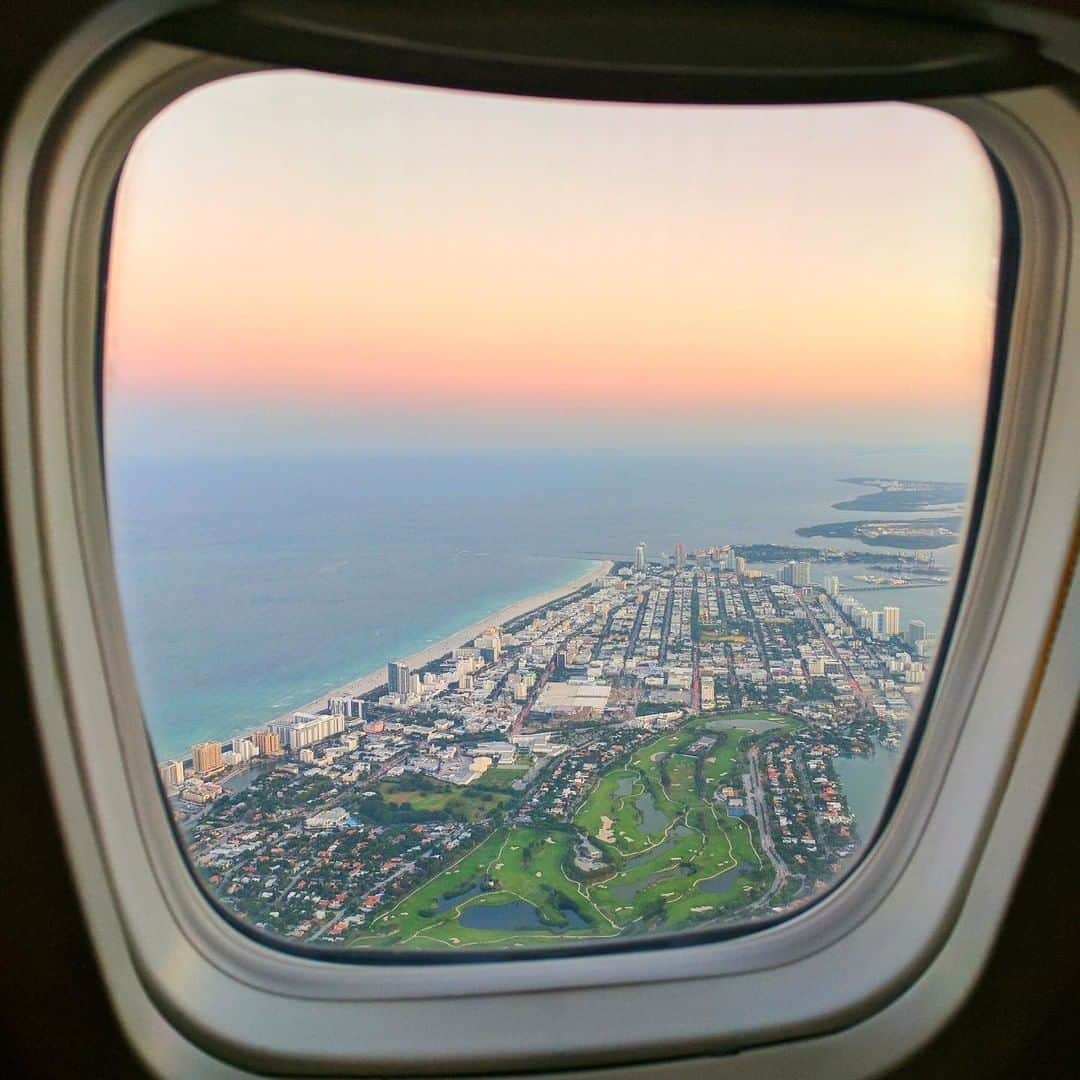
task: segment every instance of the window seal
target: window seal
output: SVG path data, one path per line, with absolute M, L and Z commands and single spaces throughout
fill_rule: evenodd
M 153 85 L 162 96 L 235 67 L 176 49 L 146 46 L 127 51 L 117 64 L 97 74 L 82 101 L 67 100 L 67 124 L 60 130 L 39 116 L 27 120 L 35 134 L 14 164 L 5 156 L 2 251 L 5 280 L 18 283 L 4 295 L 5 411 L 8 489 L 24 626 L 47 760 L 75 874 L 108 979 L 125 962 L 128 994 L 133 977 L 164 1018 L 213 1053 L 253 1067 L 318 1071 L 346 1066 L 412 1072 L 425 1067 L 420 1042 L 483 1005 L 492 1030 L 448 1034 L 434 1069 L 519 1067 L 542 1044 L 549 1063 L 582 1064 L 717 1051 L 845 1027 L 903 992 L 930 962 L 964 900 L 960 889 L 946 906 L 947 919 L 929 939 L 899 918 L 896 929 L 923 939 L 922 949 L 888 961 L 893 973 L 883 981 L 849 969 L 812 1016 L 789 1000 L 786 1013 L 721 1032 L 700 1006 L 708 995 L 747 1021 L 748 968 L 708 969 L 710 945 L 667 952 L 663 972 L 616 973 L 605 983 L 594 970 L 569 974 L 576 960 L 559 958 L 505 964 L 529 975 L 482 992 L 442 973 L 414 972 L 409 986 L 388 992 L 388 971 L 369 981 L 366 997 L 323 987 L 330 964 L 303 961 L 232 938 L 201 898 L 185 893 L 177 875 L 179 854 L 161 841 L 163 805 L 147 795 L 147 776 L 157 785 L 148 746 L 117 745 L 116 761 L 92 761 L 101 714 L 132 706 L 131 688 L 117 689 L 117 670 L 133 682 L 113 610 L 101 615 L 102 558 L 111 559 L 101 491 L 94 487 L 96 424 L 86 394 L 94 379 L 83 358 L 96 326 L 97 298 L 74 294 L 100 236 L 106 177 L 133 131 L 124 126 L 150 110 L 148 96 L 133 106 L 133 98 Z M 1014 328 L 1011 349 L 1039 357 L 1007 372 L 1005 392 L 1027 402 L 1031 416 L 1005 410 L 1000 454 L 1020 491 L 1011 508 L 1026 520 L 1034 505 L 1053 523 L 1042 550 L 1041 569 L 1062 567 L 1060 508 L 1056 518 L 1037 477 L 1063 313 L 1053 285 L 1064 281 L 1072 218 L 1056 170 L 1016 117 L 1031 99 L 1019 94 L 998 103 L 948 102 L 944 107 L 972 123 L 1005 160 L 1024 214 L 1040 209 L 1043 264 L 1022 267 L 1017 303 L 1030 306 Z M 615 1019 L 642 993 L 669 1018 L 686 1008 L 678 1035 L 659 1033 L 644 1015 L 632 1042 L 617 1049 L 604 1040 L 603 1018 Z M 992 785 L 981 784 L 982 827 L 966 840 L 967 874 L 973 873 L 1016 748 L 1016 735 L 999 751 Z M 768 1005 L 770 981 L 829 952 L 834 944 L 819 939 L 800 962 L 787 957 L 763 972 L 756 1009 Z M 247 1005 L 249 999 L 309 1017 L 307 1032 L 275 1029 Z M 852 941 L 895 897 L 889 888 L 844 938 Z M 1014 568 L 1021 538 L 1014 530 L 1000 540 L 999 561 Z M 776 929 L 811 934 L 824 904 Z M 226 1001 L 237 1019 L 229 1031 L 216 1030 L 212 1018 Z M 992 589 L 993 567 L 975 564 L 973 589 Z M 30 190 L 40 191 L 29 236 L 16 214 L 30 207 Z M 906 874 L 921 849 L 914 836 L 898 863 Z M 329 1010 L 340 1016 L 341 1041 L 328 1040 Z M 1020 619 L 1042 619 L 1036 596 L 1030 596 Z M 992 652 L 1000 627 L 985 630 L 984 652 Z M 556 1049 L 549 1044 L 555 1022 L 566 1041 Z M 852 877 L 833 894 L 834 900 L 855 888 Z M 1000 483 L 990 514 L 1002 513 Z M 905 813 L 915 795 L 909 790 L 899 800 Z M 944 756 L 934 764 L 941 775 L 952 765 Z M 149 939 L 163 926 L 169 941 Z

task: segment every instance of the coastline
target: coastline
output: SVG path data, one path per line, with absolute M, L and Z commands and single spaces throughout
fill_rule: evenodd
M 387 661 L 401 660 L 412 668 L 419 668 L 440 658 L 476 637 L 489 627 L 502 625 L 572 594 L 608 574 L 615 565 L 612 560 L 598 560 L 590 569 L 570 582 L 516 601 L 406 657 L 387 657 Z M 223 747 L 273 723 L 290 719 L 295 712 L 316 712 L 326 708 L 326 699 L 331 696 L 346 695 L 352 696 L 367 693 L 386 683 L 386 667 L 384 665 L 347 683 L 330 688 L 308 703 L 294 707 L 257 726 L 221 739 Z M 187 762 L 190 758 L 190 747 L 179 760 Z

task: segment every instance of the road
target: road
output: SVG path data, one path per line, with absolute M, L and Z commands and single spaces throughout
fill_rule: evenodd
M 857 699 L 861 701 L 864 707 L 871 707 L 871 701 L 852 674 L 848 665 L 840 655 L 832 640 L 825 632 L 820 620 L 808 605 L 800 601 L 802 609 L 818 637 L 824 644 L 833 659 L 840 664 L 847 677 L 852 690 Z
M 758 758 L 759 750 L 757 746 L 753 746 L 748 753 L 749 772 L 743 776 L 748 800 L 754 808 L 762 848 L 775 870 L 775 877 L 767 892 L 757 903 L 764 904 L 782 887 L 790 875 L 790 871 L 783 859 L 778 855 L 768 826 L 764 787 L 761 781 Z

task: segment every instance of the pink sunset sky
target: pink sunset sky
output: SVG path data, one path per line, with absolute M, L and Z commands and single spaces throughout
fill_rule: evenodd
M 977 140 L 959 121 L 925 107 L 894 105 L 762 108 L 601 105 L 478 95 L 284 71 L 236 77 L 198 90 L 170 106 L 141 134 L 122 173 L 116 208 L 106 315 L 106 395 L 113 442 L 166 452 L 192 440 L 226 450 L 346 449 L 351 446 L 697 446 L 799 442 L 953 442 L 973 440 L 981 420 L 991 351 L 999 239 L 999 201 L 991 168 Z

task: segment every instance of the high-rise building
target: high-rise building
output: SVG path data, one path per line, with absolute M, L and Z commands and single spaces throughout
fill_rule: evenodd
M 363 699 L 357 696 L 343 695 L 336 695 L 327 698 L 327 709 L 331 714 L 343 716 L 347 719 L 363 719 Z
M 926 636 L 926 623 L 922 620 L 915 619 L 910 621 L 907 634 L 907 640 L 910 645 L 915 646 L 919 642 L 924 640 Z
M 811 564 L 807 561 L 793 561 L 788 562 L 782 569 L 780 575 L 782 583 L 794 586 L 807 586 L 811 584 Z
M 641 572 L 645 571 L 647 566 L 646 555 L 646 546 L 643 541 L 636 546 L 635 553 L 635 569 Z
M 254 732 L 254 741 L 260 755 L 269 757 L 278 756 L 283 752 L 280 739 L 276 732 L 268 728 Z
M 838 597 L 841 589 L 839 576 L 831 575 L 825 577 L 823 582 L 826 593 L 831 597 Z
M 684 566 L 686 561 L 686 552 L 684 544 L 681 541 L 675 544 L 675 562 L 676 568 L 680 568 Z
M 725 564 L 725 568 L 730 571 L 738 571 L 738 556 L 734 547 L 732 547 L 728 550 Z
M 328 713 L 314 714 L 297 711 L 290 720 L 272 722 L 271 727 L 283 745 L 294 753 L 345 731 L 345 717 Z
M 884 611 L 873 611 L 871 614 L 871 621 L 870 628 L 872 635 L 876 638 L 884 638 L 886 636 L 886 619 Z
M 900 607 L 885 606 L 883 610 L 886 636 L 897 636 L 901 633 L 900 626 Z
M 232 741 L 232 750 L 240 763 L 246 762 L 257 756 L 259 752 L 256 743 L 252 740 L 248 738 L 234 738 Z
M 742 576 L 746 574 L 747 570 L 747 564 L 746 559 L 740 556 L 736 556 L 735 561 L 735 569 L 738 575 Z
M 486 663 L 494 663 L 499 660 L 502 650 L 502 641 L 501 632 L 498 627 L 490 627 L 474 640 L 474 645 Z
M 390 694 L 404 695 L 408 694 L 408 687 L 410 670 L 407 664 L 399 661 L 392 661 L 387 664 L 388 680 L 388 690 Z
M 174 791 L 183 785 L 185 777 L 183 763 L 178 760 L 168 760 L 159 763 L 158 769 L 162 784 L 168 792 Z
M 195 773 L 205 776 L 220 771 L 224 768 L 221 744 L 217 742 L 208 741 L 193 745 L 192 751 L 193 767 Z
M 418 673 L 412 672 L 409 676 L 408 681 L 407 696 L 414 697 L 419 697 L 421 692 L 421 681 Z

